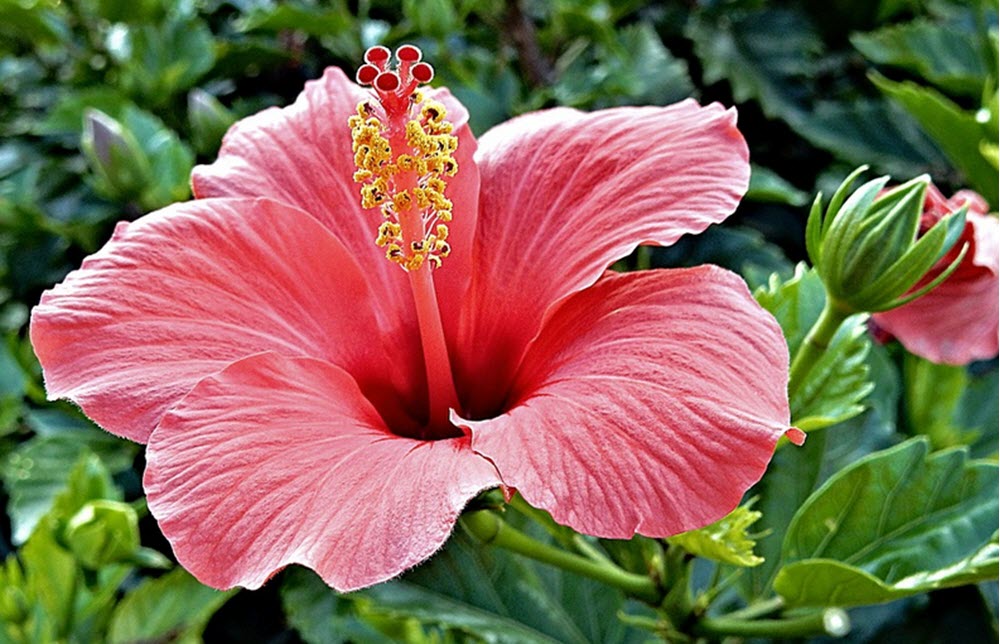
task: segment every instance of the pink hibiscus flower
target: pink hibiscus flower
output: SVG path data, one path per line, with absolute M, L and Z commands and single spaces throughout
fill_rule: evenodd
M 918 283 L 917 289 L 933 280 L 954 261 L 963 246 L 968 245 L 967 253 L 953 274 L 938 286 L 919 298 L 901 307 L 874 315 L 873 320 L 879 337 L 896 337 L 908 351 L 933 362 L 958 365 L 998 355 L 998 295 L 1000 281 L 1000 220 L 988 214 L 988 204 L 980 195 L 968 190 L 960 191 L 947 200 L 935 186 L 929 185 L 921 223 L 921 232 L 926 231 L 945 216 L 967 204 L 968 214 L 962 236 L 951 251 Z
M 71 399 L 107 431 L 148 444 L 144 483 L 149 505 L 180 562 L 208 586 L 257 588 L 287 563 L 307 565 L 336 589 L 349 590 L 387 580 L 428 557 L 445 542 L 469 498 L 502 484 L 579 531 L 604 537 L 665 536 L 708 524 L 733 509 L 747 488 L 761 476 L 778 439 L 789 430 L 786 345 L 776 321 L 758 306 L 739 277 L 715 267 L 616 274 L 606 268 L 642 243 L 668 244 L 728 217 L 748 185 L 747 149 L 732 110 L 686 102 L 668 107 L 619 108 L 588 114 L 565 108 L 527 114 L 473 138 L 465 110 L 445 89 L 413 94 L 433 73 L 414 47 L 402 47 L 393 71 L 385 48 L 372 49 L 357 78 L 375 89 L 365 90 L 331 68 L 289 107 L 267 109 L 232 126 L 215 163 L 194 170 L 195 201 L 174 205 L 118 227 L 108 244 L 44 296 L 32 315 L 31 338 L 43 367 L 49 397 Z

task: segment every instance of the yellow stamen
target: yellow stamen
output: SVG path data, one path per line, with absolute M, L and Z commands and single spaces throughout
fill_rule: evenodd
M 384 220 L 379 227 L 375 243 L 386 250 L 386 257 L 408 271 L 415 271 L 425 264 L 437 268 L 451 250 L 446 241 L 453 204 L 445 195 L 447 186 L 446 177 L 454 176 L 459 168 L 454 156 L 458 143 L 444 105 L 426 98 L 417 90 L 407 104 L 394 95 L 391 101 L 366 101 L 358 104 L 357 113 L 349 119 L 353 141 L 352 149 L 357 170 L 353 175 L 354 181 L 361 184 L 361 206 L 366 209 L 380 208 Z M 405 111 L 400 111 L 399 105 L 407 105 Z

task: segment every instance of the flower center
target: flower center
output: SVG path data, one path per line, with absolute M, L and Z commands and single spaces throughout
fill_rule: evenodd
M 408 271 L 418 271 L 425 263 L 435 269 L 449 253 L 447 224 L 452 220 L 452 203 L 445 195 L 447 177 L 454 176 L 459 168 L 453 154 L 457 148 L 458 138 L 451 134 L 453 125 L 445 119 L 446 111 L 442 104 L 425 98 L 417 87 L 433 79 L 433 68 L 421 59 L 420 49 L 405 44 L 396 50 L 396 69 L 390 69 L 390 50 L 380 46 L 369 48 L 357 73 L 358 84 L 372 87 L 375 100 L 362 101 L 349 121 L 357 170 L 353 179 L 361 185 L 362 208 L 379 208 L 383 217 L 374 243 L 386 249 L 386 257 Z

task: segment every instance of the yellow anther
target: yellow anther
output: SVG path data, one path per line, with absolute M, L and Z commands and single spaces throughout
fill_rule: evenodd
M 386 249 L 386 257 L 408 271 L 418 270 L 425 262 L 435 269 L 449 253 L 447 222 L 451 222 L 453 204 L 445 195 L 447 184 L 443 177 L 455 175 L 459 167 L 452 154 L 457 150 L 458 138 L 451 134 L 453 127 L 446 119 L 446 110 L 443 104 L 427 99 L 419 92 L 414 92 L 408 108 L 370 101 L 359 102 L 356 114 L 349 118 L 356 171 L 353 178 L 361 187 L 361 204 L 364 209 L 379 208 L 384 219 L 379 226 L 375 244 Z
M 409 194 L 404 190 L 397 193 L 392 196 L 392 202 L 396 212 L 400 212 L 409 209 L 412 200 Z

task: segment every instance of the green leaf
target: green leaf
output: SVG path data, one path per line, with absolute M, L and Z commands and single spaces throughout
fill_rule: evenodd
M 523 624 L 514 616 L 504 616 L 436 592 L 431 588 L 413 585 L 406 582 L 396 582 L 379 586 L 365 592 L 365 596 L 377 605 L 377 612 L 404 618 L 413 618 L 424 624 L 431 624 L 474 637 L 490 644 L 554 644 L 562 642 L 588 642 L 575 636 L 572 640 L 557 639 Z
M 144 106 L 159 106 L 167 104 L 172 98 L 194 86 L 212 67 L 216 57 L 212 33 L 203 21 L 195 19 L 170 19 L 164 24 L 155 25 L 127 26 L 121 23 L 111 30 L 107 45 L 109 52 L 122 71 L 120 84 L 129 95 L 140 98 Z
M 937 589 L 958 586 L 996 578 L 996 571 L 998 564 L 998 546 L 995 539 L 968 557 L 944 569 L 931 572 L 918 573 L 892 584 L 887 583 L 875 576 L 855 567 L 830 559 L 811 559 L 791 564 L 782 569 L 774 585 L 791 606 L 858 606 L 883 603 Z
M 74 591 L 80 574 L 72 555 L 58 544 L 52 529 L 39 529 L 34 532 L 31 537 L 17 553 L 25 572 L 27 590 L 34 601 L 32 620 L 36 632 L 47 633 L 51 637 L 39 641 L 56 641 L 65 638 L 70 626 L 70 618 L 74 613 Z
M 916 20 L 908 23 L 888 26 L 873 32 L 851 34 L 850 39 L 852 44 L 872 62 L 903 68 L 918 75 L 946 92 L 979 99 L 989 72 L 985 64 L 988 57 L 974 31 L 957 22 L 950 24 L 936 24 L 927 20 Z
M 0 14 L 4 17 L 0 22 L 0 52 L 7 52 L 14 49 L 13 44 L 17 41 L 34 45 L 56 45 L 69 39 L 69 30 L 66 24 L 64 12 L 57 2 L 49 0 L 0 0 Z
M 789 122 L 798 134 L 814 145 L 825 150 L 853 166 L 868 164 L 879 170 L 898 176 L 912 176 L 928 170 L 933 176 L 943 174 L 950 165 L 947 159 L 914 119 L 905 110 L 883 100 L 871 99 L 854 99 L 845 101 L 820 100 L 811 112 L 793 115 Z
M 140 448 L 137 444 L 110 434 L 100 429 L 80 412 L 70 407 L 51 407 L 29 410 L 25 417 L 26 425 L 40 437 L 56 438 L 60 441 L 76 443 L 84 446 L 97 455 L 112 473 L 118 473 L 130 468 Z
M 86 454 L 94 458 L 88 442 L 88 434 L 83 432 L 78 436 L 70 435 L 47 437 L 35 437 L 23 443 L 10 454 L 0 468 L 5 486 L 10 498 L 7 509 L 12 525 L 12 540 L 17 544 L 25 542 L 39 521 L 50 509 L 71 478 L 72 470 L 68 465 L 78 462 Z M 101 495 L 84 498 L 80 505 L 90 498 L 107 498 Z M 104 436 L 97 435 L 103 440 Z
M 869 456 L 832 477 L 803 504 L 792 521 L 782 547 L 783 565 L 773 585 L 790 605 L 857 605 L 883 602 L 933 589 L 990 578 L 996 575 L 995 531 L 998 521 L 997 464 L 968 460 L 965 450 L 952 450 L 930 454 L 925 439 L 915 439 Z
M 354 26 L 354 19 L 343 2 L 335 2 L 333 6 L 324 8 L 303 6 L 292 4 L 283 4 L 256 7 L 242 18 L 237 26 L 243 32 L 258 31 L 279 32 L 285 30 L 295 30 L 314 36 L 335 36 L 352 30 Z
M 814 62 L 822 47 L 822 41 L 808 20 L 798 12 L 782 9 L 765 9 L 754 11 L 729 10 L 723 19 L 714 19 L 698 14 L 689 22 L 685 33 L 694 42 L 695 52 L 703 67 L 703 77 L 706 84 L 727 80 L 731 86 L 734 98 L 738 103 L 756 99 L 767 116 L 788 119 L 790 115 L 802 109 L 809 94 L 809 81 L 814 73 Z
M 740 273 L 750 285 L 766 283 L 772 274 L 789 277 L 794 269 L 779 246 L 768 241 L 762 233 L 752 228 L 744 227 L 713 225 L 697 236 L 685 236 L 669 247 L 651 247 L 653 267 L 697 266 L 708 262 Z
M 988 134 L 983 124 L 978 121 L 974 112 L 966 112 L 948 98 L 934 89 L 923 87 L 909 81 L 895 82 L 874 73 L 869 76 L 873 83 L 887 96 L 895 101 L 909 112 L 949 159 L 965 176 L 975 190 L 981 194 L 995 207 L 998 203 L 998 186 L 996 170 L 980 151 L 981 141 L 993 142 L 996 138 Z
M 114 611 L 108 632 L 108 643 L 123 644 L 141 641 L 167 641 L 191 644 L 201 641 L 201 634 L 212 615 L 238 591 L 234 590 L 221 592 L 203 585 L 183 569 L 177 568 L 158 579 L 147 579 L 125 596 Z
M 868 377 L 866 357 L 871 346 L 866 327 L 866 316 L 856 315 L 847 319 L 836 333 L 829 346 L 815 366 L 809 370 L 806 380 L 797 387 L 790 401 L 793 424 L 806 432 L 842 422 L 860 413 L 863 409 L 862 402 L 874 387 Z M 812 325 L 819 317 L 825 303 L 825 293 L 822 282 L 814 269 L 806 270 L 804 265 L 798 265 L 794 276 L 783 283 L 775 276 L 766 288 L 757 289 L 755 296 L 760 304 L 774 315 L 785 334 L 791 356 L 795 354 Z
M 754 554 L 755 541 L 747 535 L 747 530 L 762 516 L 761 512 L 752 510 L 753 501 L 738 507 L 732 512 L 718 521 L 705 527 L 668 538 L 669 543 L 679 546 L 694 555 L 715 561 L 745 567 L 757 566 L 764 562 L 763 558 Z
M 194 154 L 189 147 L 180 140 L 176 132 L 165 126 L 162 121 L 150 113 L 127 105 L 122 114 L 122 123 L 135 135 L 150 163 L 155 181 L 144 190 L 140 198 L 140 203 L 145 210 L 150 211 L 190 197 L 189 176 L 195 160 Z
M 766 203 L 778 203 L 793 206 L 801 206 L 806 204 L 809 200 L 807 193 L 795 187 L 772 170 L 755 164 L 751 164 L 752 169 L 750 183 L 745 199 Z
M 120 91 L 112 87 L 96 86 L 98 87 L 71 88 L 63 89 L 60 98 L 42 119 L 34 124 L 33 132 L 39 135 L 64 137 L 75 144 L 82 133 L 85 112 L 89 108 L 96 109 L 120 120 L 126 106 L 133 104 L 122 95 Z
M 975 446 L 974 452 L 982 456 L 996 455 L 996 444 L 998 407 L 996 394 L 997 370 L 992 368 L 988 373 L 975 376 L 964 367 L 936 364 L 908 353 L 904 356 L 905 412 L 910 433 L 927 436 L 935 449 L 966 445 Z
M 363 642 L 367 644 L 390 644 L 394 639 L 381 633 L 355 614 L 355 601 L 350 597 L 335 592 L 310 570 L 294 566 L 284 573 L 281 589 L 281 600 L 287 621 L 305 642 L 312 644 L 345 644 L 349 642 Z
M 553 642 L 574 643 L 595 642 L 620 643 L 643 642 L 647 635 L 608 617 L 631 606 L 620 593 L 602 584 L 533 562 L 503 550 L 485 546 L 458 530 L 444 549 L 428 562 L 407 574 L 402 581 L 384 584 L 357 594 L 371 600 L 370 611 L 390 614 L 398 618 L 413 617 L 426 624 L 474 635 L 492 642 Z M 537 525 L 518 520 L 518 513 L 508 512 L 507 519 L 536 538 L 550 542 L 548 535 Z

